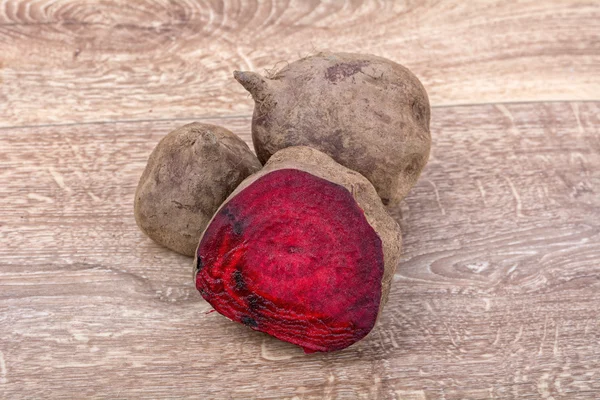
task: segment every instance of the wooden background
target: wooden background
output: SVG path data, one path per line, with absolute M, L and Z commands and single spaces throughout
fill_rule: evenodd
M 0 11 L 0 399 L 140 398 L 263 399 L 600 399 L 600 4 L 596 1 L 321 1 L 111 0 L 3 0 Z M 434 143 L 431 159 L 416 187 L 395 214 L 403 227 L 404 254 L 387 307 L 377 328 L 362 342 L 338 353 L 305 355 L 301 350 L 213 314 L 193 287 L 190 260 L 159 247 L 137 230 L 132 213 L 133 193 L 151 149 L 166 132 L 191 120 L 222 124 L 248 141 L 253 102 L 231 76 L 232 69 L 266 70 L 320 50 L 371 52 L 405 64 L 425 83 L 433 106 L 431 129 Z

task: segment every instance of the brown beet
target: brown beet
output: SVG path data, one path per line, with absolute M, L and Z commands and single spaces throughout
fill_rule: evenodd
M 321 53 L 292 63 L 274 75 L 265 77 L 253 72 L 235 72 L 234 76 L 251 94 L 256 103 L 252 123 L 253 143 L 259 159 L 263 164 L 278 150 L 292 146 L 307 146 L 315 148 L 331 156 L 339 163 L 364 175 L 375 186 L 384 204 L 397 204 L 409 191 L 416 182 L 429 157 L 431 138 L 429 129 L 430 109 L 427 93 L 418 79 L 407 68 L 384 58 L 363 54 L 337 53 Z
M 173 131 L 163 138 L 152 152 L 138 185 L 135 196 L 134 209 L 136 221 L 141 230 L 158 243 L 183 255 L 194 256 L 200 235 L 218 208 L 231 192 L 247 177 L 261 168 L 261 164 L 248 147 L 245 142 L 227 129 L 213 125 L 198 123 L 190 123 Z
M 374 188 L 363 176 L 336 163 L 327 155 L 308 147 L 291 147 L 275 154 L 261 171 L 246 179 L 225 202 L 210 222 L 199 243 L 195 265 L 196 286 L 204 298 L 220 313 L 233 320 L 286 341 L 302 346 L 307 352 L 340 350 L 367 336 L 372 329 L 389 292 L 390 283 L 400 255 L 401 236 L 398 224 L 386 213 Z

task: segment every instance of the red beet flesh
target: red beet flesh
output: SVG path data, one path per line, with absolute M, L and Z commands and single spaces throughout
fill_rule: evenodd
M 373 327 L 379 310 L 384 262 L 381 240 L 348 190 L 341 186 L 305 172 L 293 169 L 282 169 L 270 173 L 260 178 L 241 191 L 220 209 L 204 233 L 197 251 L 197 265 L 196 286 L 204 298 L 220 313 L 233 320 L 286 341 L 302 346 L 306 352 L 340 350 L 365 337 Z

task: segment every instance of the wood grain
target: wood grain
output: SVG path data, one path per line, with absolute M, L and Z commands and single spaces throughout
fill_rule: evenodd
M 392 210 L 403 226 L 405 247 L 390 299 L 377 328 L 364 341 L 339 353 L 306 355 L 299 349 L 229 321 L 211 310 L 192 287 L 191 260 L 158 247 L 137 230 L 132 213 L 132 195 L 148 155 L 158 139 L 185 120 L 103 123 L 0 129 L 0 239 L 0 398 L 92 398 L 321 399 L 597 399 L 600 391 L 600 102 L 560 102 L 443 107 L 434 109 L 432 119 L 433 153 L 421 179 L 399 210 Z M 249 116 L 203 120 L 224 125 L 248 140 Z
M 422 0 L 414 1 L 264 1 L 206 0 L 192 1 L 142 0 L 126 4 L 115 0 L 96 2 L 77 0 L 11 0 L 0 2 L 0 127 L 117 120 L 138 120 L 248 115 L 253 105 L 247 94 L 231 77 L 234 69 L 262 70 L 281 67 L 286 63 L 320 50 L 367 52 L 391 58 L 409 67 L 423 82 L 428 91 L 433 105 L 449 105 L 515 101 L 598 100 L 600 53 L 600 3 L 592 1 L 475 1 L 465 2 Z

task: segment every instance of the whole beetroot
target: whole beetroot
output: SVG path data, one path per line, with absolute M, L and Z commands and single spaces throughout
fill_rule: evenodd
M 365 337 L 372 329 L 387 299 L 392 278 L 400 257 L 401 233 L 398 224 L 388 215 L 373 186 L 360 174 L 342 166 L 323 153 L 309 147 L 289 147 L 273 155 L 262 170 L 243 181 L 218 210 L 200 239 L 194 267 L 196 286 L 202 296 L 220 313 L 233 320 L 286 341 L 302 346 L 306 352 L 339 350 L 349 346 Z
M 134 211 L 136 221 L 141 230 L 157 243 L 184 255 L 193 256 L 201 234 L 214 213 L 231 192 L 248 176 L 260 169 L 261 165 L 244 141 L 228 130 L 218 126 L 199 123 L 190 123 L 173 131 L 163 138 L 152 152 L 138 185 L 135 196 Z
M 310 146 L 328 154 L 341 164 L 363 174 L 375 187 L 384 204 L 395 204 L 405 197 L 417 180 L 429 157 L 431 137 L 429 129 L 430 109 L 427 93 L 418 79 L 406 68 L 389 60 L 371 55 L 325 52 L 293 62 L 273 76 L 267 77 L 251 72 L 235 72 L 234 76 L 251 94 L 256 103 L 252 123 L 253 142 L 259 159 L 263 164 L 278 150 L 292 146 Z

